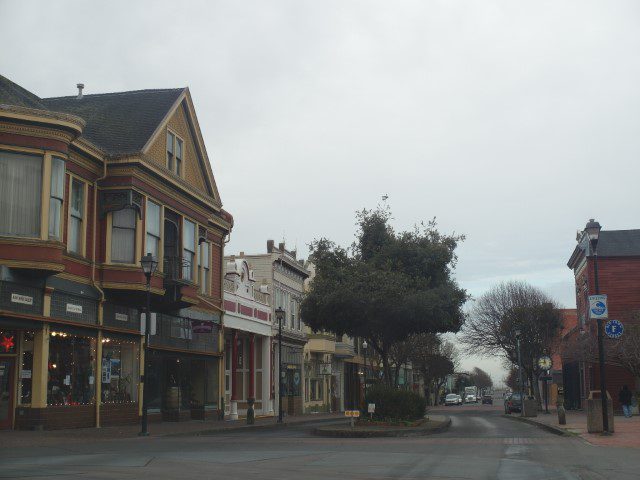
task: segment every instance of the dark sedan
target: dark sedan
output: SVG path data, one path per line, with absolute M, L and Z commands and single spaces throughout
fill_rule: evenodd
M 482 400 L 481 401 L 483 405 L 486 404 L 493 405 L 493 399 L 492 395 L 488 395 L 486 394 L 482 396 Z
M 505 398 L 504 406 L 506 415 L 514 412 L 520 412 L 522 407 L 522 399 L 520 393 L 513 393 Z

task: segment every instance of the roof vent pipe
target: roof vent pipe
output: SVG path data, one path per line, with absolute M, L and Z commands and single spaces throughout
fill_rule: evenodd
M 78 92 L 77 99 L 82 99 L 83 97 L 83 91 L 84 85 L 83 83 L 79 83 L 77 84 Z

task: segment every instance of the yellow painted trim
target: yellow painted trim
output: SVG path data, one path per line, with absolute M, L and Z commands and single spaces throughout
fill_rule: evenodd
M 2 117 L 15 119 L 30 122 L 34 122 L 50 124 L 54 126 L 62 127 L 71 129 L 75 131 L 77 136 L 81 133 L 85 125 L 85 121 L 78 117 L 72 115 L 35 109 L 21 107 L 14 107 L 10 110 L 4 108 L 0 109 L 0 113 Z M 17 111 L 18 108 L 23 111 Z
M 184 174 L 185 170 L 184 166 L 185 160 L 185 148 L 186 144 L 184 138 L 173 130 L 167 126 L 165 130 L 165 163 L 166 167 L 172 174 L 181 179 L 184 180 Z M 173 147 L 174 151 L 174 170 L 169 169 L 168 164 L 168 157 L 166 149 L 166 137 L 169 132 L 174 136 L 174 143 Z M 182 165 L 181 174 L 177 174 L 177 163 L 175 160 L 178 158 L 175 156 L 177 141 L 178 138 L 181 141 L 183 146 L 182 151 L 182 159 L 181 157 Z
M 33 155 L 44 156 L 46 150 L 40 149 L 30 147 L 14 146 L 15 145 L 0 144 L 0 150 L 28 154 Z
M 135 226 L 136 230 L 134 235 L 135 241 L 134 249 L 135 255 L 135 265 L 140 265 L 141 257 L 141 253 L 143 249 L 142 236 L 143 225 L 140 216 L 136 215 L 136 221 Z
M 32 393 L 31 408 L 45 408 L 47 404 L 48 365 L 49 353 L 49 325 L 45 323 L 42 329 L 35 332 L 34 339 L 33 364 L 32 375 Z
M 46 270 L 58 272 L 63 272 L 65 268 L 63 264 L 54 263 L 50 262 L 26 261 L 22 261 L 5 259 L 0 259 L 0 264 L 5 265 L 12 268 L 17 268 L 35 270 Z
M 50 293 L 45 291 L 43 298 L 43 317 L 50 317 L 51 315 L 51 295 Z
M 128 283 L 108 282 L 101 282 L 102 288 L 109 289 L 114 289 L 136 291 L 146 291 L 146 285 L 140 285 Z M 160 288 L 152 287 L 151 289 L 151 293 L 159 295 L 165 295 L 165 290 Z
M 185 95 L 185 91 L 183 91 L 178 97 L 166 114 L 146 143 L 142 149 L 142 153 L 146 153 L 156 140 L 161 133 L 166 131 L 166 126 L 171 118 L 174 114 L 184 99 Z M 165 141 L 166 144 L 166 138 Z
M 199 303 L 199 299 L 197 298 L 192 297 L 184 295 L 183 295 L 180 297 L 182 301 L 196 305 Z

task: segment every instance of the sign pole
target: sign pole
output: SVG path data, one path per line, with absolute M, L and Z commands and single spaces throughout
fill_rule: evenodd
M 603 435 L 609 435 L 608 408 L 606 384 L 605 361 L 603 323 L 603 315 L 598 315 L 597 322 L 597 333 L 598 343 L 599 363 L 600 383 L 601 399 L 602 413 Z M 596 295 L 600 295 L 599 286 L 598 256 L 596 248 L 594 248 L 594 275 L 595 291 Z

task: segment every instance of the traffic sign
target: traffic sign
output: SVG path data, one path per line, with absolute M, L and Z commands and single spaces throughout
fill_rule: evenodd
M 607 295 L 589 295 L 589 310 L 591 319 L 608 319 Z
M 613 338 L 617 338 L 621 337 L 624 332 L 624 327 L 622 323 L 617 320 L 613 319 L 608 321 L 605 325 L 605 333 L 608 337 Z

